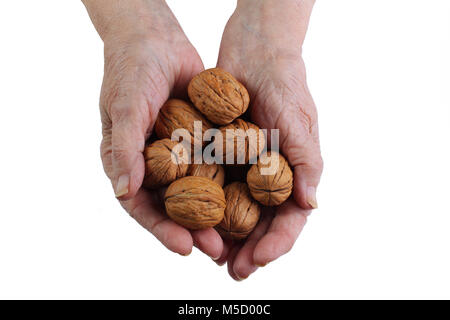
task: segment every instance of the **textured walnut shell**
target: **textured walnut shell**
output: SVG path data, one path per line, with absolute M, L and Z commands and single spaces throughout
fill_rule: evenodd
M 219 164 L 208 164 L 204 163 L 202 164 L 191 164 L 189 167 L 187 174 L 189 176 L 197 176 L 209 178 L 221 186 L 225 185 L 224 184 L 225 176 L 225 172 L 223 167 Z
M 188 85 L 188 94 L 195 107 L 199 110 L 212 122 L 219 125 L 223 125 L 228 124 L 241 115 L 247 110 L 249 103 L 249 96 L 246 88 L 229 73 L 219 68 L 212 68 L 204 71 L 195 76 Z
M 190 104 L 182 100 L 176 99 L 169 99 L 160 110 L 154 126 L 155 132 L 160 139 L 167 138 L 171 139 L 172 132 L 177 129 L 186 129 L 189 133 L 191 137 L 191 144 L 193 149 L 194 142 L 198 142 L 201 147 L 204 143 L 202 138 L 206 130 L 212 128 L 212 124 L 197 110 Z M 194 140 L 194 121 L 202 121 L 202 137 L 198 136 L 196 140 Z
M 178 150 L 173 148 L 179 143 L 169 140 L 171 139 L 164 139 L 153 142 L 152 144 L 145 148 L 144 152 L 145 166 L 145 175 L 143 183 L 144 187 L 152 189 L 158 188 L 169 184 L 175 180 L 186 175 L 188 169 L 188 165 L 186 161 L 187 153 L 185 149 L 180 145 Z
M 264 148 L 265 144 L 265 138 L 262 130 L 257 126 L 252 123 L 239 119 L 237 119 L 228 125 L 220 128 L 223 140 L 223 163 L 230 164 L 227 160 L 227 156 L 233 160 L 233 164 L 248 164 L 251 159 L 256 159 L 260 155 Z M 248 129 L 253 130 L 254 134 L 253 138 L 249 138 L 249 135 L 246 133 Z M 234 157 L 230 154 L 233 153 Z
M 247 182 L 251 193 L 254 199 L 266 206 L 275 206 L 284 202 L 291 195 L 293 184 L 293 173 L 287 161 L 283 156 L 276 152 L 268 152 L 260 158 L 257 163 L 252 166 L 247 174 Z M 272 163 L 276 165 L 278 161 L 278 167 L 276 171 L 269 175 L 264 175 L 263 170 L 269 168 Z M 265 165 L 262 160 L 267 160 Z M 265 158 L 267 157 L 271 160 Z
M 201 177 L 188 176 L 175 181 L 170 185 L 165 193 L 165 205 L 168 216 L 177 223 L 187 228 L 194 230 L 207 228 L 215 226 L 222 221 L 226 204 L 225 199 L 224 192 L 221 186 L 208 178 Z
M 238 240 L 246 238 L 254 229 L 259 220 L 260 214 L 260 208 L 257 202 L 253 200 L 250 194 L 249 189 L 246 183 L 239 182 L 235 182 L 228 185 L 224 188 L 226 203 L 226 207 L 224 217 L 220 224 L 216 226 L 216 229 L 222 237 L 229 239 Z

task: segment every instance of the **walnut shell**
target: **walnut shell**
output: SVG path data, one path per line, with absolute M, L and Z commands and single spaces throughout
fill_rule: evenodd
M 221 186 L 223 186 L 224 185 L 225 175 L 224 167 L 219 164 L 208 164 L 204 163 L 202 164 L 191 164 L 189 167 L 187 174 L 189 176 L 197 176 L 209 178 Z
M 167 138 L 171 139 L 172 132 L 177 129 L 185 129 L 190 133 L 192 150 L 193 151 L 194 143 L 199 143 L 200 146 L 204 145 L 203 136 L 206 130 L 212 128 L 212 124 L 196 109 L 190 104 L 182 100 L 176 99 L 169 99 L 160 110 L 154 126 L 155 132 L 160 139 Z M 194 134 L 194 121 L 202 121 L 202 135 L 195 137 Z
M 257 163 L 252 166 L 247 174 L 247 182 L 251 193 L 254 199 L 266 206 L 274 206 L 282 203 L 291 195 L 293 184 L 293 173 L 288 163 L 284 157 L 278 153 L 269 151 L 259 159 Z M 265 174 L 264 170 L 268 170 L 272 164 L 277 169 L 269 174 Z
M 201 177 L 188 176 L 175 181 L 170 185 L 165 193 L 165 205 L 168 216 L 177 223 L 187 228 L 194 230 L 207 228 L 215 226 L 222 221 L 226 204 L 225 199 L 224 192 L 221 186 L 208 178 Z
M 216 229 L 222 237 L 235 240 L 245 239 L 252 231 L 258 223 L 260 215 L 260 208 L 257 202 L 253 200 L 250 194 L 249 189 L 246 183 L 238 182 L 234 182 L 234 183 L 227 185 L 224 189 L 226 201 L 226 207 L 223 219 L 220 224 L 216 226 Z
M 241 115 L 247 110 L 249 103 L 249 96 L 246 88 L 229 73 L 219 68 L 212 68 L 204 71 L 195 76 L 190 82 L 188 86 L 188 94 L 195 107 L 199 110 L 212 122 L 219 125 L 223 125 L 228 124 Z
M 241 119 L 237 119 L 228 125 L 220 128 L 223 140 L 223 163 L 230 164 L 227 160 L 227 155 L 233 160 L 233 164 L 249 164 L 250 159 L 255 160 L 260 155 L 264 148 L 265 144 L 265 138 L 262 130 L 254 124 Z M 254 132 L 254 136 L 248 135 L 246 130 L 252 130 L 250 132 Z M 233 158 L 231 153 L 235 156 Z
M 175 180 L 186 175 L 188 169 L 187 158 L 187 151 L 178 142 L 172 141 L 169 139 L 163 139 L 153 142 L 152 144 L 145 148 L 144 152 L 145 166 L 145 175 L 143 183 L 144 187 L 152 189 L 158 188 L 169 184 Z M 180 149 L 174 149 L 175 145 L 179 145 Z

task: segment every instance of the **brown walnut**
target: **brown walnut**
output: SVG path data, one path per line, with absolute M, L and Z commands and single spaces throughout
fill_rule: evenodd
M 259 159 L 257 163 L 252 166 L 247 174 L 247 182 L 251 193 L 254 199 L 266 206 L 275 206 L 284 202 L 291 195 L 293 184 L 293 173 L 288 163 L 284 157 L 278 153 L 269 151 Z M 264 174 L 263 170 L 268 170 L 271 165 L 277 169 L 269 174 Z
M 208 178 L 201 177 L 188 176 L 175 181 L 170 185 L 165 193 L 165 205 L 168 216 L 177 223 L 187 228 L 194 230 L 207 228 L 215 226 L 222 221 L 226 204 L 225 199 L 224 192 L 221 186 Z
M 224 184 L 225 174 L 224 167 L 219 164 L 214 164 L 216 163 L 210 164 L 203 163 L 201 164 L 191 164 L 189 167 L 187 174 L 189 176 L 197 176 L 209 178 L 221 186 L 225 185 Z
M 228 164 L 227 155 L 234 161 L 234 164 L 248 164 L 251 159 L 255 159 L 260 155 L 264 148 L 265 144 L 265 138 L 262 130 L 254 124 L 241 119 L 237 119 L 228 125 L 221 127 L 220 130 L 222 134 L 223 142 L 222 146 L 223 160 L 224 163 Z M 221 143 L 216 141 L 213 143 Z M 234 157 L 230 154 L 233 153 Z
M 143 183 L 144 187 L 152 189 L 158 188 L 169 184 L 175 180 L 184 176 L 185 176 L 188 169 L 188 165 L 186 161 L 187 152 L 183 147 L 176 142 L 172 141 L 169 139 L 164 139 L 153 142 L 152 144 L 145 148 L 144 152 L 145 166 L 145 175 Z M 178 145 L 179 149 L 174 147 Z
M 224 189 L 226 201 L 226 207 L 224 215 L 224 218 L 220 224 L 216 226 L 216 229 L 222 237 L 235 240 L 245 239 L 252 231 L 255 227 L 259 220 L 260 214 L 260 208 L 257 202 L 253 200 L 250 194 L 249 189 L 246 183 L 238 182 L 234 182 L 234 183 L 227 185 Z
M 191 139 L 192 152 L 193 150 L 194 142 L 199 143 L 198 145 L 200 146 L 204 145 L 203 138 L 204 132 L 212 127 L 212 124 L 196 109 L 190 104 L 182 100 L 176 99 L 169 99 L 160 110 L 154 126 L 155 132 L 160 139 L 167 138 L 171 139 L 172 132 L 177 129 L 185 129 L 189 132 Z M 197 140 L 194 140 L 194 121 L 202 121 L 202 135 L 197 137 Z
M 241 115 L 247 110 L 249 103 L 249 96 L 246 88 L 229 73 L 219 68 L 214 68 L 203 71 L 194 77 L 189 84 L 188 89 L 188 94 L 195 107 L 199 110 L 212 122 L 219 125 L 223 125 L 228 124 Z

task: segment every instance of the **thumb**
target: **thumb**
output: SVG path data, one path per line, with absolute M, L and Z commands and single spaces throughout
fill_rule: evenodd
M 316 195 L 317 189 L 323 168 L 323 161 L 320 153 L 320 149 L 319 145 L 311 140 L 308 140 L 304 145 L 292 148 L 288 158 L 290 163 L 294 166 L 294 184 L 293 197 L 302 209 L 316 209 L 318 206 Z
M 309 109 L 310 112 L 306 113 L 304 109 L 300 112 L 297 110 L 287 111 L 282 114 L 280 121 L 286 126 L 280 132 L 281 143 L 280 145 L 281 149 L 294 169 L 294 183 L 293 196 L 299 206 L 305 209 L 316 209 L 318 206 L 316 196 L 317 187 L 319 183 L 323 168 L 323 161 L 321 155 L 318 132 L 316 109 Z
M 111 155 L 112 167 L 113 172 L 111 177 L 116 197 L 121 200 L 127 200 L 135 196 L 142 183 L 145 172 L 145 164 L 143 154 L 145 144 L 146 134 L 150 125 L 149 108 L 134 103 L 129 101 L 120 101 L 112 104 L 110 111 L 112 126 L 112 151 Z

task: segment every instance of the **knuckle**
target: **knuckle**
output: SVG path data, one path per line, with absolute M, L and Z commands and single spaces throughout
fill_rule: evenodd
M 317 172 L 318 170 L 321 174 L 323 172 L 324 164 L 323 158 L 324 157 L 320 156 L 319 157 L 316 161 L 315 163 L 317 164 Z
M 109 140 L 109 142 L 111 142 L 112 130 L 112 124 L 110 120 L 104 118 L 103 114 L 101 117 L 102 129 L 102 136 L 104 140 Z
M 109 136 L 105 136 L 102 140 L 100 145 L 101 157 L 103 159 L 109 159 L 111 156 L 112 150 L 111 137 Z
M 320 178 L 321 174 L 322 176 L 323 168 L 323 161 L 321 157 L 317 158 L 308 163 L 307 167 L 312 174 L 316 177 Z
M 122 201 L 121 203 L 124 208 L 132 218 L 141 224 L 142 222 L 142 215 L 141 213 L 143 209 L 143 203 L 134 201 Z
M 113 124 L 116 123 L 123 121 L 131 117 L 133 112 L 133 108 L 128 105 L 128 104 L 121 101 L 116 101 L 111 104 L 110 109 L 110 113 Z
M 110 113 L 112 122 L 113 130 L 119 126 L 125 125 L 127 127 L 135 128 L 139 128 L 148 127 L 150 120 L 150 116 L 148 108 L 145 108 L 145 104 L 143 103 L 141 98 L 137 97 L 133 97 L 124 101 L 120 101 L 120 100 L 113 102 L 110 108 Z
M 122 147 L 115 146 L 112 150 L 112 155 L 113 159 L 117 162 L 120 162 L 128 158 L 129 151 L 124 148 L 120 148 Z
M 301 145 L 297 145 L 289 147 L 291 157 L 290 158 L 291 165 L 295 167 L 299 166 L 310 171 L 315 172 L 319 175 L 323 172 L 323 159 L 320 153 L 318 153 L 307 146 Z
M 113 178 L 112 162 L 112 158 L 111 153 L 112 155 L 112 149 L 110 141 L 109 142 L 107 138 L 103 138 L 100 148 L 100 153 L 102 161 L 102 163 L 104 171 L 108 177 L 108 178 L 112 180 Z

